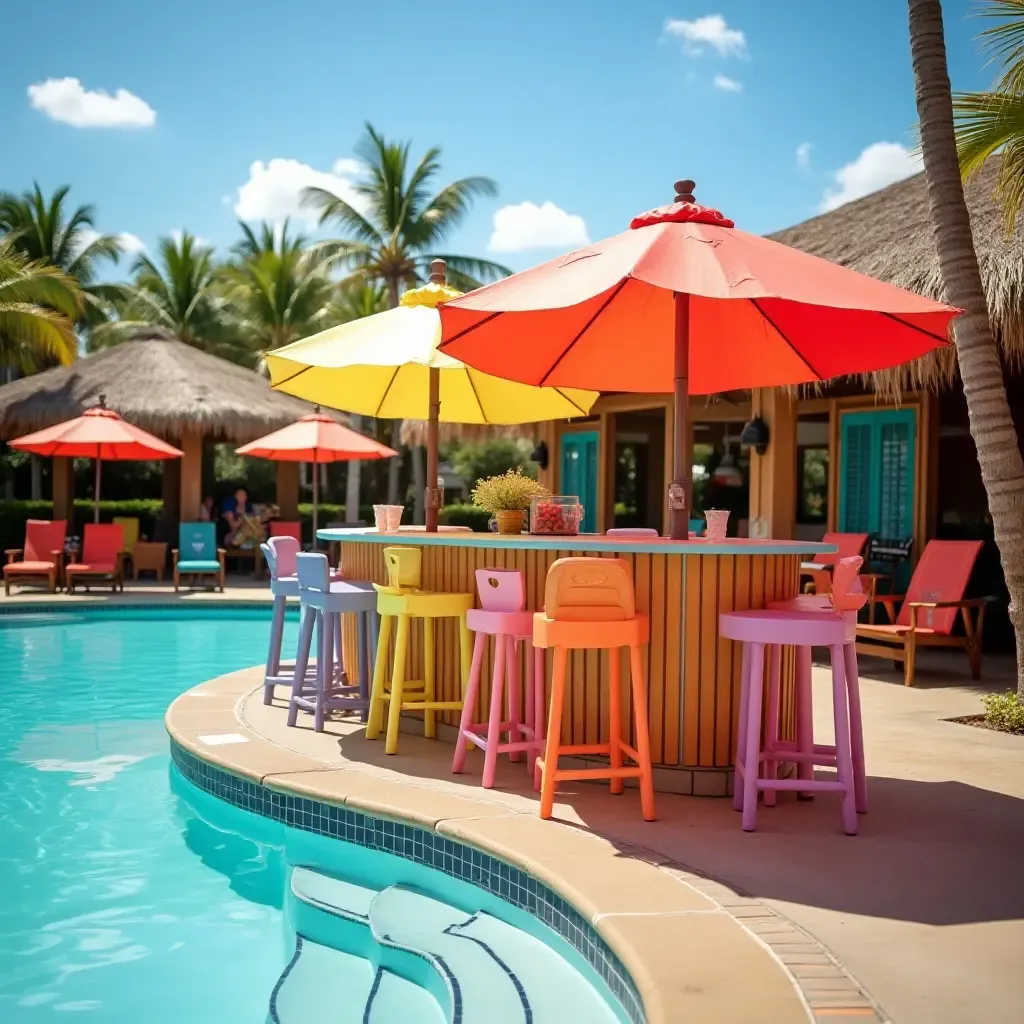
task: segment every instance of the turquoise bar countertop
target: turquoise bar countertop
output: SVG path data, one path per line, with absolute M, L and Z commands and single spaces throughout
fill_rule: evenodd
M 380 532 L 372 527 L 360 528 L 327 528 L 318 530 L 317 535 L 321 541 L 392 544 L 397 543 L 430 546 L 452 546 L 550 550 L 693 555 L 794 555 L 809 556 L 837 552 L 837 546 L 819 542 L 786 540 L 731 538 L 722 543 L 712 544 L 701 538 L 678 541 L 660 537 L 584 534 L 575 536 L 505 535 L 494 533 L 477 533 L 455 528 L 441 528 L 437 534 L 427 534 L 422 527 L 402 527 L 399 532 Z

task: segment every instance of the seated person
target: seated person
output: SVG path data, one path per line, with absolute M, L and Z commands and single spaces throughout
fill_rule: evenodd
M 244 488 L 239 488 L 234 495 L 224 501 L 221 514 L 228 527 L 228 531 L 225 537 L 225 546 L 248 548 L 254 547 L 265 539 L 263 524 L 255 514 L 253 507 Z
M 202 522 L 209 522 L 215 520 L 215 504 L 212 496 L 207 496 L 203 501 L 198 514 L 198 520 Z

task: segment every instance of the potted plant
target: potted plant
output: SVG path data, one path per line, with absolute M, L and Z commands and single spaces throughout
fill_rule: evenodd
M 478 481 L 472 492 L 472 500 L 474 504 L 490 512 L 497 520 L 499 534 L 518 534 L 522 532 L 525 513 L 529 509 L 532 498 L 547 495 L 547 490 L 535 480 L 525 475 L 520 467 L 502 474 Z

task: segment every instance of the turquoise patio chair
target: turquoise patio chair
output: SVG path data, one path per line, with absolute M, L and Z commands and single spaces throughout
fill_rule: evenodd
M 178 592 L 181 575 L 191 576 L 194 581 L 198 576 L 213 575 L 220 591 L 224 592 L 225 580 L 225 549 L 217 547 L 215 523 L 209 522 L 196 522 L 194 523 L 181 523 L 179 527 L 179 547 L 173 551 L 172 556 L 174 567 L 174 590 Z

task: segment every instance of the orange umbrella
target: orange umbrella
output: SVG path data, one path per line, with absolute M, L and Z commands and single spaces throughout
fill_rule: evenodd
M 95 459 L 94 522 L 99 521 L 101 471 L 102 461 L 159 460 L 182 457 L 181 451 L 141 429 L 123 420 L 118 413 L 105 407 L 105 396 L 100 395 L 98 407 L 86 410 L 81 416 L 9 442 L 11 448 L 49 457 L 90 458 Z
M 692 181 L 679 181 L 674 203 L 633 218 L 630 230 L 479 289 L 441 305 L 442 351 L 484 372 L 532 385 L 565 386 L 608 391 L 675 392 L 674 479 L 668 490 L 672 537 L 687 537 L 691 459 L 685 448 L 687 395 L 804 383 L 892 367 L 948 343 L 949 322 L 961 311 L 736 228 L 721 212 L 695 204 Z
M 320 407 L 316 406 L 314 412 L 283 428 L 236 449 L 236 453 L 276 461 L 308 462 L 319 465 L 342 461 L 389 458 L 397 454 L 394 450 L 352 430 L 320 412 Z M 313 533 L 315 546 L 317 526 L 319 489 L 318 471 L 313 472 Z

